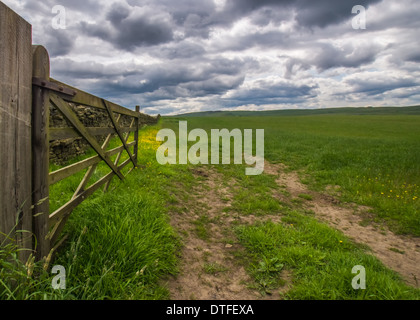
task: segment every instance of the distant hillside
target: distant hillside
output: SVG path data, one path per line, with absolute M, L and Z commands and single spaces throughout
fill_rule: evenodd
M 259 111 L 212 111 L 189 113 L 173 116 L 174 117 L 218 117 L 235 116 L 239 117 L 250 116 L 287 116 L 312 115 L 335 114 L 367 115 L 389 115 L 393 114 L 410 115 L 420 115 L 420 105 L 416 106 L 400 107 L 352 107 L 336 108 L 314 109 L 297 109 L 281 110 Z

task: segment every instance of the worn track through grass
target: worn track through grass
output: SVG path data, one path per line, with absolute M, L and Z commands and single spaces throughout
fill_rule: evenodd
M 324 194 L 308 190 L 306 186 L 300 182 L 299 175 L 295 172 L 289 172 L 283 164 L 272 164 L 266 161 L 265 166 L 265 173 L 272 174 L 277 176 L 277 182 L 280 187 L 286 188 L 289 193 L 291 198 L 299 198 L 299 195 L 306 194 L 311 197 L 311 201 L 305 201 L 303 205 L 308 209 L 314 211 L 317 218 L 327 223 L 331 226 L 341 231 L 347 236 L 357 243 L 366 245 L 371 249 L 373 254 L 385 265 L 390 268 L 399 273 L 408 284 L 415 287 L 419 287 L 420 273 L 420 238 L 398 235 L 389 230 L 386 226 L 377 224 L 371 222 L 367 224 L 363 223 L 364 219 L 363 217 L 367 215 L 370 208 L 353 204 L 343 204 L 332 195 Z
M 171 212 L 171 224 L 176 228 L 183 239 L 184 246 L 181 253 L 180 274 L 169 280 L 168 287 L 171 294 L 171 299 L 178 300 L 240 300 L 279 299 L 278 292 L 272 295 L 263 295 L 256 290 L 250 288 L 252 280 L 244 268 L 238 261 L 238 257 L 244 249 L 237 240 L 233 231 L 233 226 L 240 224 L 249 224 L 261 219 L 280 219 L 275 216 L 257 217 L 250 215 L 246 216 L 225 212 L 224 209 L 230 206 L 232 196 L 233 180 L 226 186 L 222 175 L 211 169 L 193 169 L 194 176 L 198 179 L 202 179 L 202 183 L 197 185 L 189 193 L 188 203 L 182 203 L 182 207 L 187 208 L 184 212 Z M 287 274 L 283 274 L 284 278 L 287 278 Z M 286 284 L 283 290 L 287 290 Z
M 242 215 L 226 210 L 231 204 L 236 186 L 234 179 L 225 182 L 223 175 L 210 167 L 193 168 L 195 178 L 202 181 L 188 191 L 187 203 L 180 200 L 171 213 L 171 223 L 183 239 L 184 246 L 180 255 L 181 261 L 179 267 L 181 273 L 167 281 L 171 299 L 176 300 L 194 299 L 201 300 L 233 300 L 280 299 L 280 293 L 287 291 L 292 284 L 291 275 L 285 271 L 280 275 L 285 284 L 271 295 L 263 295 L 252 287 L 253 281 L 238 258 L 245 255 L 244 249 L 240 244 L 233 231 L 234 226 L 270 220 L 277 222 L 281 221 L 281 215 L 266 215 L 262 216 Z M 334 196 L 309 190 L 300 180 L 298 174 L 290 171 L 282 164 L 273 164 L 265 161 L 265 174 L 275 175 L 278 186 L 273 195 L 282 201 L 293 203 L 297 198 L 304 209 L 313 211 L 318 219 L 341 231 L 354 241 L 368 246 L 374 255 L 390 268 L 401 274 L 407 283 L 415 287 L 419 287 L 420 239 L 406 236 L 396 235 L 383 226 L 373 224 L 363 225 L 362 221 L 369 208 L 350 204 L 343 204 Z M 307 199 L 301 195 L 308 195 Z

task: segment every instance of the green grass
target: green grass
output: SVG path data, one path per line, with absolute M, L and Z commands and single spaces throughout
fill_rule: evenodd
M 357 244 L 349 239 L 342 233 L 315 219 L 314 215 L 298 205 L 289 205 L 282 203 L 267 191 L 273 188 L 271 175 L 251 176 L 245 177 L 244 166 L 215 166 L 227 182 L 235 175 L 237 183 L 236 188 L 231 189 L 235 197 L 243 193 L 243 188 L 248 188 L 250 193 L 254 192 L 254 198 L 265 197 L 267 203 L 278 202 L 274 211 L 271 207 L 258 206 L 258 200 L 255 204 L 256 209 L 255 213 L 260 216 L 281 218 L 281 222 L 277 223 L 270 221 L 244 225 L 236 224 L 233 230 L 237 237 L 238 241 L 244 248 L 236 258 L 243 264 L 253 280 L 248 286 L 258 290 L 263 294 L 272 294 L 278 291 L 282 299 L 305 300 L 416 300 L 420 299 L 420 290 L 412 288 L 404 283 L 399 275 L 386 267 L 376 258 L 372 254 L 368 247 L 361 244 Z M 355 290 L 352 286 L 352 279 L 357 275 L 352 273 L 353 266 L 362 265 L 366 271 L 366 290 Z M 236 205 L 228 210 L 241 214 L 249 214 L 253 211 L 243 211 L 243 207 Z M 299 194 L 300 198 L 310 201 L 312 197 L 306 194 Z M 286 285 L 289 290 L 279 290 Z
M 203 267 L 203 271 L 207 274 L 215 275 L 222 272 L 226 272 L 228 269 L 222 265 L 218 263 L 205 263 Z
M 313 197 L 311 195 L 305 194 L 299 194 L 298 197 L 309 201 L 313 200 Z
M 272 213 L 279 212 L 282 207 L 280 203 L 271 197 L 272 190 L 277 187 L 274 176 L 265 175 L 249 176 L 244 175 L 245 169 L 243 166 L 228 166 L 215 166 L 227 179 L 233 178 L 240 184 L 240 188 L 238 188 L 234 194 L 234 197 L 230 207 L 226 210 L 239 212 L 244 215 L 254 214 L 255 215 L 263 215 L 268 212 Z
M 329 185 L 339 185 L 342 199 L 373 207 L 374 217 L 387 222 L 394 232 L 420 236 L 420 143 L 418 139 L 420 135 L 420 115 L 409 115 L 403 114 L 391 113 L 385 115 L 325 114 L 305 116 L 265 116 L 187 117 L 189 130 L 200 128 L 207 130 L 219 128 L 265 129 L 265 159 L 274 162 L 282 162 L 294 170 L 298 170 L 308 174 L 307 182 L 312 189 L 322 190 Z M 169 118 L 164 121 L 166 126 L 176 129 L 177 121 L 182 118 Z
M 141 130 L 139 169 L 133 171 L 123 183 L 114 178 L 108 193 L 98 191 L 73 212 L 64 231 L 69 237 L 56 255 L 49 268 L 45 271 L 42 264 L 30 264 L 29 268 L 18 261 L 16 248 L 13 243 L 0 248 L 0 299 L 165 299 L 169 297 L 168 290 L 159 283 L 161 278 L 177 272 L 180 239 L 168 222 L 167 211 L 176 204 L 180 213 L 187 211 L 179 204 L 187 201 L 179 190 L 189 190 L 197 183 L 187 165 L 159 165 L 155 159 L 157 144 L 155 138 L 159 125 Z M 420 236 L 419 202 L 420 168 L 420 116 L 392 114 L 389 109 L 386 114 L 357 115 L 353 114 L 281 115 L 260 116 L 188 117 L 189 130 L 194 128 L 213 129 L 220 128 L 265 129 L 265 158 L 273 162 L 283 162 L 292 169 L 306 173 L 306 180 L 311 188 L 322 191 L 327 185 L 340 186 L 341 199 L 373 207 L 372 216 L 385 221 L 394 231 Z M 238 214 L 281 215 L 281 223 L 266 222 L 249 225 L 237 225 L 232 232 L 245 249 L 238 261 L 244 264 L 258 289 L 263 293 L 272 292 L 286 283 L 291 288 L 282 295 L 286 299 L 420 299 L 419 290 L 406 286 L 397 274 L 386 268 L 362 246 L 356 245 L 339 232 L 314 219 L 313 215 L 299 208 L 299 203 L 289 206 L 272 197 L 272 191 L 282 192 L 271 175 L 245 176 L 244 166 L 222 166 L 215 166 L 224 177 L 226 184 L 234 178 L 233 195 L 228 210 Z M 76 177 L 67 178 L 51 188 L 51 212 L 69 200 L 83 175 L 83 171 Z M 53 290 L 51 286 L 51 266 L 61 264 L 66 268 L 67 290 Z M 355 290 L 351 287 L 352 269 L 356 265 L 364 265 L 367 273 L 367 290 Z M 209 221 L 204 216 L 196 221 L 197 232 L 205 239 L 205 228 Z M 225 271 L 221 266 L 204 263 L 203 271 L 210 274 Z M 165 118 L 161 126 L 176 129 L 178 118 Z M 101 164 L 94 176 L 94 181 L 110 170 Z M 296 202 L 311 201 L 310 195 L 300 194 Z M 285 271 L 291 273 L 291 283 L 282 278 Z M 51 170 L 59 168 L 52 165 Z
M 195 225 L 195 231 L 198 237 L 203 240 L 208 240 L 210 236 L 209 234 L 209 230 L 208 225 L 210 222 L 210 220 L 208 216 L 204 214 L 192 223 Z
M 176 132 L 178 121 L 187 119 L 189 129 L 202 128 L 208 131 L 214 128 L 265 129 L 265 156 L 269 161 L 286 163 L 293 170 L 297 170 L 306 174 L 305 182 L 314 190 L 324 190 L 328 185 L 338 186 L 343 200 L 372 206 L 373 216 L 386 221 L 394 231 L 420 236 L 418 191 L 416 187 L 420 181 L 420 144 L 417 139 L 420 134 L 420 116 L 378 115 L 363 116 L 332 114 L 332 115 L 269 117 L 255 116 L 243 116 L 170 118 L 164 119 L 164 126 L 171 128 Z M 233 178 L 237 183 L 231 188 L 233 200 L 228 210 L 238 214 L 281 215 L 281 223 L 268 222 L 251 225 L 238 225 L 234 231 L 246 251 L 236 258 L 245 265 L 254 282 L 250 286 L 269 294 L 285 284 L 290 288 L 282 294 L 284 299 L 386 299 L 420 299 L 420 291 L 404 284 L 400 276 L 386 267 L 372 255 L 366 246 L 353 243 L 340 232 L 316 220 L 311 212 L 305 211 L 301 206 L 302 201 L 312 201 L 312 195 L 301 193 L 290 206 L 273 198 L 271 190 L 276 189 L 281 192 L 272 175 L 244 176 L 244 166 L 217 165 L 216 169 L 225 177 L 226 182 Z M 352 268 L 357 265 L 365 266 L 367 276 L 366 290 L 354 290 L 351 285 L 353 277 Z M 389 197 L 379 191 L 387 189 L 410 195 L 412 201 L 400 201 L 399 197 Z M 291 280 L 281 278 L 285 271 L 291 274 Z
M 80 299 L 84 300 L 119 299 L 168 299 L 168 291 L 158 283 L 163 276 L 177 272 L 177 253 L 180 243 L 178 236 L 171 227 L 167 216 L 166 200 L 171 184 L 181 179 L 187 183 L 190 175 L 186 169 L 178 166 L 160 166 L 155 162 L 156 143 L 155 138 L 157 127 L 148 127 L 139 132 L 142 146 L 139 157 L 139 168 L 129 174 L 124 182 L 114 179 L 108 193 L 98 191 L 74 210 L 64 230 L 64 234 L 68 234 L 69 238 L 60 249 L 51 263 L 48 270 L 43 270 L 42 264 L 35 264 L 32 278 L 27 276 L 27 268 L 16 259 L 16 248 L 9 247 L 0 252 L 2 264 L 9 267 L 1 269 L 0 299 Z M 52 210 L 68 200 L 82 177 L 65 179 L 60 185 L 53 186 L 51 193 Z M 52 290 L 51 283 L 53 276 L 50 269 L 54 265 L 63 265 L 66 270 L 66 290 Z M 98 167 L 97 175 L 107 172 L 104 168 Z M 14 261 L 16 265 L 7 264 L 8 259 Z M 61 203 L 54 204 L 55 199 Z
M 253 280 L 248 286 L 259 291 L 264 295 L 279 292 L 282 299 L 301 300 L 407 300 L 420 300 L 420 290 L 407 286 L 398 274 L 385 267 L 371 252 L 366 246 L 354 243 L 342 233 L 315 219 L 312 213 L 306 211 L 300 206 L 282 204 L 267 191 L 273 188 L 271 175 L 253 176 L 245 177 L 244 166 L 213 166 L 222 174 L 225 181 L 229 181 L 235 175 L 237 184 L 231 190 L 235 198 L 243 193 L 243 188 L 248 188 L 250 193 L 254 192 L 254 197 L 249 202 L 264 196 L 267 203 L 277 202 L 278 206 L 274 210 L 270 207 L 258 206 L 258 201 L 254 204 L 257 209 L 253 212 L 238 205 L 231 206 L 228 211 L 240 215 L 255 214 L 259 216 L 282 218 L 280 223 L 269 221 L 243 225 L 235 223 L 232 232 L 244 249 L 236 254 L 235 259 L 244 266 Z M 355 290 L 352 286 L 352 279 L 357 275 L 352 273 L 352 268 L 361 264 L 366 269 L 366 290 Z M 205 263 L 203 269 L 204 273 L 213 274 L 220 272 L 216 265 Z M 209 219 L 202 216 L 194 223 L 205 230 Z M 300 197 L 310 201 L 311 197 L 301 193 Z M 208 239 L 208 234 L 204 233 L 203 241 Z M 286 285 L 288 290 L 279 289 Z
M 292 282 L 288 284 L 291 288 L 283 295 L 283 299 L 312 299 L 339 300 L 372 299 L 420 299 L 420 291 L 404 285 L 398 275 L 385 267 L 374 257 L 352 243 L 339 232 L 319 223 L 315 219 L 305 216 L 298 212 L 290 211 L 290 219 L 294 224 L 283 222 L 282 224 L 269 222 L 255 225 L 238 227 L 237 232 L 242 244 L 246 247 L 249 258 L 248 270 L 255 280 L 259 289 L 263 292 L 276 290 L 282 280 L 281 272 L 284 269 L 292 273 Z M 357 265 L 365 266 L 366 273 L 366 290 L 354 290 L 351 285 L 353 277 L 352 268 Z

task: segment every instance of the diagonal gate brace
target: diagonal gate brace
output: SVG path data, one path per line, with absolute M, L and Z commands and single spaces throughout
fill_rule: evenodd
M 107 104 L 105 100 L 102 99 L 102 101 L 107 110 L 113 125 L 120 139 L 123 144 L 125 149 L 129 156 L 135 168 L 137 166 L 136 161 L 131 152 L 126 142 L 126 140 L 123 135 L 117 122 L 115 119 L 113 112 L 109 105 Z
M 77 117 L 75 113 L 71 109 L 60 97 L 54 94 L 50 94 L 50 99 L 54 106 L 59 109 L 68 120 L 81 135 L 91 146 L 96 152 L 107 164 L 118 177 L 122 180 L 124 180 L 124 177 L 117 166 L 108 158 L 97 141 L 89 132 L 86 128 Z

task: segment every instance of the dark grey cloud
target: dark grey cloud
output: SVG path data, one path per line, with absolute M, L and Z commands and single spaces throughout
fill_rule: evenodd
M 300 26 L 310 28 L 315 27 L 319 27 L 323 28 L 327 26 L 339 23 L 352 18 L 350 13 L 354 5 L 363 5 L 366 9 L 372 4 L 380 2 L 382 0 L 360 0 L 356 2 L 353 0 L 342 0 L 338 1 L 324 0 L 319 0 L 315 1 L 311 0 L 232 0 L 227 2 L 224 14 L 237 19 L 244 16 L 247 16 L 264 8 L 266 15 L 267 23 L 271 21 L 273 17 L 278 18 L 278 15 L 266 14 L 272 11 L 280 11 L 286 13 L 290 16 L 296 11 L 296 20 Z M 285 18 L 286 14 L 281 16 Z
M 420 54 L 417 43 L 413 43 L 409 37 L 403 45 L 399 44 L 392 44 L 387 47 L 387 51 L 389 56 L 389 61 L 394 64 L 400 68 L 404 68 L 406 62 L 416 63 L 420 63 Z
M 277 25 L 281 24 L 281 22 L 289 20 L 292 16 L 292 14 L 291 10 L 273 9 L 269 7 L 265 7 L 258 10 L 251 15 L 250 14 L 250 19 L 253 24 L 257 26 L 266 26 L 271 23 L 275 25 Z
M 198 1 L 194 0 L 179 0 L 175 1 L 171 0 L 158 0 L 160 1 L 152 0 L 127 0 L 127 3 L 131 6 L 151 6 L 169 13 L 174 17 L 174 21 L 179 25 L 183 25 L 183 24 L 190 15 L 195 15 L 204 18 L 211 16 L 216 10 L 215 4 L 213 0 L 202 0 Z
M 219 50 L 225 50 L 240 51 L 248 49 L 255 47 L 262 48 L 281 48 L 282 46 L 286 47 L 291 44 L 290 41 L 293 41 L 288 33 L 277 31 L 259 31 L 251 30 L 248 34 L 241 36 L 237 36 L 227 37 L 222 41 L 218 45 L 216 49 Z
M 83 12 L 98 13 L 101 11 L 102 5 L 103 7 L 102 1 L 92 0 L 44 0 L 42 1 L 29 1 L 32 2 L 42 2 L 46 4 L 51 8 L 56 5 L 61 5 L 70 10 L 75 11 Z
M 148 8 L 143 9 L 137 6 L 136 10 L 126 5 L 118 4 L 113 4 L 105 16 L 105 21 L 99 21 L 100 23 L 92 24 L 84 21 L 80 25 L 80 30 L 87 35 L 99 38 L 110 43 L 119 49 L 127 51 L 132 51 L 140 47 L 153 46 L 169 42 L 173 40 L 173 29 L 169 20 L 165 17 Z
M 136 65 L 133 63 L 113 63 L 105 65 L 95 61 L 89 61 L 77 62 L 68 58 L 55 58 L 52 63 L 53 65 L 52 71 L 56 74 L 64 75 L 68 78 L 79 79 L 89 79 L 93 80 L 100 79 L 111 79 L 119 77 L 126 77 L 141 74 L 140 66 Z
M 176 59 L 195 59 L 198 57 L 202 57 L 206 55 L 206 50 L 203 46 L 188 40 L 185 41 L 173 42 L 159 47 L 158 50 L 155 50 L 154 55 L 161 58 L 173 60 Z
M 321 44 L 318 51 L 313 58 L 308 60 L 321 71 L 337 67 L 356 68 L 368 63 L 370 63 L 375 60 L 376 55 L 381 51 L 380 47 L 372 45 L 362 46 L 357 47 L 352 45 L 348 45 L 344 47 L 337 47 L 330 44 Z
M 163 86 L 152 92 L 149 92 L 142 94 L 143 102 L 149 104 L 162 100 L 178 100 L 184 98 L 184 99 L 199 98 L 214 96 L 216 98 L 230 90 L 235 89 L 242 85 L 245 77 L 242 75 L 231 76 L 219 75 L 211 78 L 198 81 L 189 81 L 175 85 Z
M 93 25 L 86 23 L 82 23 L 82 31 L 91 36 L 95 36 L 112 43 L 120 49 L 131 51 L 138 47 L 157 45 L 174 41 L 174 30 L 181 32 L 185 38 L 194 37 L 206 39 L 214 28 L 220 27 L 229 28 L 237 21 L 244 17 L 249 17 L 255 25 L 262 26 L 272 23 L 277 24 L 290 19 L 296 12 L 296 20 L 299 26 L 307 28 L 318 27 L 325 27 L 332 24 L 336 24 L 352 18 L 351 9 L 354 5 L 354 0 L 335 1 L 327 0 L 316 1 L 308 0 L 228 0 L 221 11 L 216 10 L 215 2 L 211 0 L 198 1 L 194 0 L 187 0 L 171 1 L 167 0 L 151 1 L 128 0 L 112 4 L 106 14 L 106 20 L 111 24 L 103 23 Z M 254 44 L 270 44 L 270 41 L 277 41 L 285 35 L 276 33 L 261 33 L 251 37 L 244 38 L 242 43 L 237 43 L 236 50 L 248 40 L 252 40 Z M 171 21 L 157 17 L 156 12 L 165 12 L 171 17 Z M 381 0 L 362 0 L 357 3 L 368 6 Z M 139 8 L 145 9 L 145 15 L 132 15 L 132 11 Z
M 48 3 L 46 3 L 42 1 L 29 1 L 24 3 L 24 8 L 29 11 L 39 12 L 43 12 L 44 13 L 50 11 L 51 13 L 51 10 L 52 6 L 49 6 Z
M 212 78 L 197 82 L 192 82 L 181 85 L 181 88 L 186 89 L 189 94 L 187 96 L 197 97 L 201 97 L 211 95 L 218 95 L 223 94 L 230 90 L 238 88 L 244 82 L 245 76 L 243 75 L 235 75 L 231 76 L 227 75 L 220 75 L 212 77 Z
M 353 79 L 345 81 L 352 87 L 352 93 L 363 93 L 369 96 L 379 95 L 392 90 L 403 88 L 409 88 L 416 87 L 420 86 L 420 82 L 410 77 L 389 77 L 380 79 L 372 77 L 373 78 L 361 79 Z
M 227 1 L 224 10 L 220 15 L 228 17 L 235 19 L 241 18 L 245 16 L 248 16 L 252 13 L 264 8 L 267 8 L 273 11 L 279 10 L 290 11 L 292 7 L 296 2 L 295 0 L 230 0 L 232 1 Z
M 100 1 L 90 0 L 54 0 L 32 1 L 21 1 L 24 5 L 25 10 L 39 14 L 39 13 L 43 13 L 47 16 L 52 14 L 52 8 L 55 6 L 62 6 L 68 10 L 74 12 L 86 12 L 97 13 L 101 11 L 101 5 Z
M 300 103 L 308 99 L 316 96 L 316 92 L 317 86 L 311 85 L 298 84 L 287 81 L 278 81 L 276 82 L 264 80 L 254 82 L 252 88 L 243 88 L 228 98 L 229 106 L 240 106 L 246 104 L 260 105 L 271 104 L 289 104 Z
M 406 56 L 406 60 L 408 61 L 420 63 L 420 52 L 408 52 Z
M 115 75 L 103 72 L 105 67 L 93 62 L 87 63 L 80 67 L 75 75 L 82 77 L 86 77 L 96 70 L 102 70 L 100 73 L 96 72 L 95 78 L 100 79 L 94 83 L 90 89 L 96 93 L 106 92 L 108 95 L 117 96 L 131 94 L 142 94 L 147 102 L 171 99 L 201 97 L 211 95 L 223 94 L 230 90 L 237 88 L 244 82 L 246 72 L 253 68 L 257 68 L 259 64 L 251 59 L 231 59 L 220 58 L 216 59 L 206 59 L 198 60 L 190 64 L 174 64 L 170 61 L 166 64 L 162 64 L 143 66 L 138 66 L 135 72 L 132 71 L 133 66 L 129 66 L 120 70 L 114 69 Z M 61 65 L 72 65 L 71 63 L 63 61 Z
M 152 0 L 147 3 L 156 8 L 156 10 L 163 10 L 171 15 L 176 26 L 178 28 L 184 33 L 186 37 L 191 37 L 208 38 L 211 27 L 218 23 L 217 19 L 215 20 L 216 7 L 213 0 L 202 0 L 198 1 L 194 0 L 180 0 L 176 1 L 170 0 L 161 0 L 157 5 L 155 1 Z M 127 3 L 134 4 L 140 1 L 130 0 Z
M 114 26 L 116 26 L 120 25 L 123 20 L 129 17 L 130 13 L 130 11 L 129 7 L 125 6 L 120 3 L 114 3 L 111 7 L 111 9 L 107 12 L 106 17 L 107 20 L 111 22 Z
M 377 56 L 381 53 L 384 48 L 378 44 L 370 43 L 364 43 L 348 44 L 340 46 L 329 43 L 316 43 L 312 45 L 311 49 L 306 58 L 296 58 L 285 56 L 281 56 L 287 59 L 285 66 L 285 77 L 290 78 L 294 72 L 301 70 L 307 70 L 312 67 L 316 68 L 320 73 L 328 70 L 342 67 L 345 68 L 358 68 L 364 65 L 374 62 Z
M 55 30 L 49 27 L 44 29 L 45 44 L 43 44 L 47 49 L 51 57 L 55 57 L 64 56 L 70 53 L 74 47 L 77 38 L 72 33 L 67 30 Z
M 319 0 L 315 1 L 309 0 L 298 0 L 294 2 L 297 13 L 296 19 L 300 26 L 312 28 L 313 27 L 318 27 L 323 28 L 327 26 L 337 24 L 344 21 L 349 20 L 354 16 L 350 14 L 354 5 L 361 5 L 368 9 L 370 5 L 380 2 L 382 0 L 360 0 L 356 1 L 352 0 L 342 0 L 338 1 L 324 0 Z
M 171 41 L 173 38 L 172 28 L 169 24 L 162 21 L 155 21 L 144 16 L 139 19 L 127 19 L 114 26 L 118 32 L 111 39 L 119 48 L 131 51 L 138 47 L 156 45 Z

